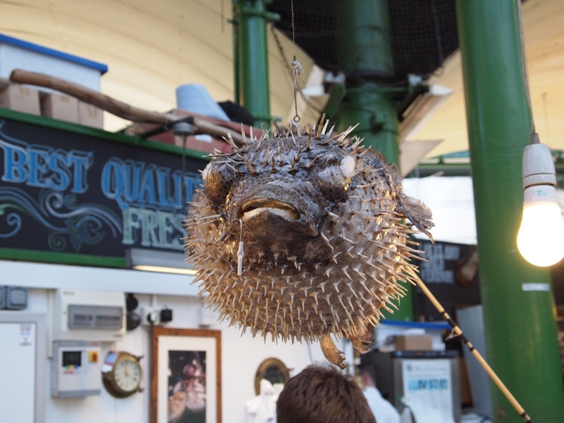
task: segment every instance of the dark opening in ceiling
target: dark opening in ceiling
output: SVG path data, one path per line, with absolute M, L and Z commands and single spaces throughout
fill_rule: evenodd
M 421 75 L 425 80 L 442 65 L 445 59 L 458 48 L 455 4 L 454 0 L 394 0 L 389 2 L 390 33 L 394 70 L 394 80 L 404 80 L 407 74 Z M 317 65 L 326 70 L 335 72 L 341 71 L 338 61 L 336 43 L 341 25 L 336 5 L 339 0 L 302 0 L 294 2 L 294 30 L 296 43 L 311 56 Z M 269 10 L 279 14 L 282 18 L 274 25 L 292 39 L 292 3 L 287 0 L 274 0 L 269 6 Z

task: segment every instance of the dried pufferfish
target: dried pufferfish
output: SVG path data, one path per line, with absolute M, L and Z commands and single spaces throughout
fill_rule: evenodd
M 348 337 L 359 352 L 370 351 L 374 327 L 382 316 L 381 308 L 392 311 L 393 301 L 405 296 L 406 289 L 397 281 L 409 281 L 415 266 L 409 262 L 419 252 L 407 245 L 415 243 L 407 239 L 413 225 L 430 237 L 428 230 L 432 226 L 430 210 L 418 200 L 405 196 L 401 190 L 401 180 L 395 165 L 388 165 L 379 152 L 361 147 L 358 137 L 347 138 L 354 128 L 333 136 L 321 122 L 317 129 L 298 129 L 296 133 L 279 134 L 272 138 L 251 139 L 243 148 L 233 145 L 232 153 L 215 155 L 203 172 L 204 189 L 197 192 L 189 210 L 187 222 L 188 236 L 187 251 L 199 268 L 196 281 L 200 281 L 200 293 L 209 304 L 219 311 L 221 319 L 265 337 L 270 333 L 273 339 L 314 341 L 319 339 L 326 359 L 344 368 L 344 358 L 331 339 L 330 334 Z

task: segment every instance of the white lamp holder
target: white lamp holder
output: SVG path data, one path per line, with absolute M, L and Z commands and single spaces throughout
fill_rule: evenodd
M 546 144 L 536 143 L 525 146 L 523 157 L 523 187 L 526 189 L 533 186 L 540 185 L 547 185 L 556 186 L 556 179 L 554 163 L 550 150 Z

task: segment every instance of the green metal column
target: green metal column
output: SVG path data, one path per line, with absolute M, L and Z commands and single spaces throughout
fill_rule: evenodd
M 238 4 L 237 0 L 234 0 L 232 6 L 232 14 L 233 16 L 230 22 L 233 26 L 232 30 L 233 56 L 234 78 L 234 102 L 240 105 L 241 103 L 240 84 L 241 86 L 240 75 L 240 65 L 239 30 L 238 8 Z
M 339 2 L 338 63 L 347 76 L 346 93 L 338 113 L 338 129 L 345 130 L 348 126 L 360 123 L 354 133 L 365 138 L 365 144 L 380 151 L 388 161 L 395 163 L 399 166 L 398 125 L 397 112 L 390 93 L 384 86 L 387 79 L 394 75 L 394 70 L 390 42 L 388 0 L 354 0 Z
M 371 83 L 365 83 L 356 87 L 348 87 L 340 110 L 338 114 L 337 129 L 344 130 L 353 125 L 359 124 L 354 134 L 364 138 L 364 144 L 381 152 L 389 163 L 394 163 L 400 168 L 399 160 L 398 127 L 397 111 L 394 105 L 377 84 Z
M 523 190 L 522 185 L 522 153 L 529 141 L 530 121 L 523 76 L 518 14 L 518 0 L 457 0 L 457 15 L 466 102 L 468 133 L 470 144 L 480 266 L 480 276 L 488 361 L 534 422 L 557 423 L 564 421 L 564 396 L 559 354 L 552 291 L 528 291 L 525 283 L 541 289 L 550 285 L 550 274 L 547 269 L 537 268 L 525 262 L 517 250 L 516 239 L 522 215 Z M 493 416 L 495 422 L 518 422 L 523 421 L 498 389 L 492 384 Z
M 339 68 L 347 75 L 345 95 L 336 113 L 337 129 L 342 131 L 351 126 L 359 124 L 354 134 L 364 138 L 364 144 L 381 152 L 389 163 L 394 163 L 399 167 L 398 121 L 396 108 L 391 93 L 385 86 L 387 81 L 394 73 L 389 30 L 388 0 L 353 0 L 338 2 L 339 29 L 338 36 L 338 56 Z M 408 284 L 408 292 L 399 305 L 399 311 L 395 311 L 393 315 L 383 312 L 391 320 L 413 321 L 413 288 Z
M 236 60 L 238 67 L 235 72 L 239 77 L 240 89 L 238 93 L 242 98 L 242 103 L 255 118 L 254 125 L 260 127 L 262 123 L 267 129 L 270 125 L 270 106 L 267 35 L 266 30 L 268 20 L 276 19 L 277 15 L 267 12 L 266 7 L 270 0 L 234 0 L 234 17 L 238 31 L 237 37 L 238 45 L 238 56 Z

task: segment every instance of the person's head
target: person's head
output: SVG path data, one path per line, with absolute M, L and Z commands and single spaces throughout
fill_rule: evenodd
M 342 375 L 334 367 L 311 365 L 306 368 L 300 373 L 289 380 L 280 394 L 277 401 L 277 423 L 375 423 L 375 419 L 359 386 L 349 377 Z
M 376 369 L 374 365 L 368 363 L 364 363 L 359 366 L 359 371 L 362 382 L 365 387 L 376 387 Z

